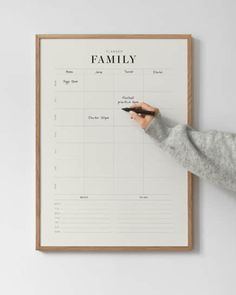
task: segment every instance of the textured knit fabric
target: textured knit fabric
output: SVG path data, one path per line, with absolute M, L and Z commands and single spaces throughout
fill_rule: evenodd
M 181 165 L 194 174 L 218 185 L 236 192 L 236 134 L 213 130 L 205 131 L 198 131 L 186 124 L 177 124 L 173 126 L 168 125 L 160 112 L 159 112 L 144 130 L 148 134 L 157 142 L 160 148 L 173 156 Z

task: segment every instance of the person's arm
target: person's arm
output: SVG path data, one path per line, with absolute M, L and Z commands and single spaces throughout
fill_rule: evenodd
M 148 134 L 157 142 L 161 149 L 165 150 L 170 154 L 184 167 L 194 174 L 198 176 L 236 192 L 236 134 L 214 130 L 204 131 L 198 131 L 186 124 L 177 124 L 173 127 L 168 125 L 163 118 L 159 110 L 157 110 L 155 117 L 142 117 L 132 112 L 131 114 L 131 118 L 137 121 L 147 134 Z M 133 106 L 141 106 L 145 109 L 151 110 L 152 107 L 143 103 L 141 104 L 136 104 Z

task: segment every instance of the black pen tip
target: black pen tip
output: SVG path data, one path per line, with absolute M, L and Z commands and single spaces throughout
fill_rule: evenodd
M 121 109 L 127 112 L 131 109 L 128 108 L 123 108 Z

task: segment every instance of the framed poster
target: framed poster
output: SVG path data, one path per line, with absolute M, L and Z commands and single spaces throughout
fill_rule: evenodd
M 144 101 L 149 104 L 160 108 L 162 114 L 181 123 L 191 124 L 192 94 L 192 80 L 191 35 L 36 35 L 36 250 L 192 250 L 192 175 L 159 149 L 157 144 L 120 108 L 129 106 L 131 103 Z

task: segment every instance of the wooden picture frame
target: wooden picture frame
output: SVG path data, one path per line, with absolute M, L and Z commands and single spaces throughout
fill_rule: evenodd
M 41 67 L 41 41 L 45 39 L 157 39 L 155 38 L 164 39 L 187 39 L 187 70 L 188 74 L 187 79 L 187 104 L 188 112 L 187 123 L 192 126 L 192 36 L 187 34 L 79 34 L 65 35 L 61 34 L 57 35 L 53 34 L 44 34 L 40 35 L 36 35 L 36 250 L 47 251 L 154 251 L 158 250 L 167 251 L 188 251 L 192 249 L 192 241 L 193 237 L 192 230 L 192 205 L 193 183 L 192 173 L 188 172 L 188 245 L 184 246 L 46 246 L 41 244 L 41 166 Z

